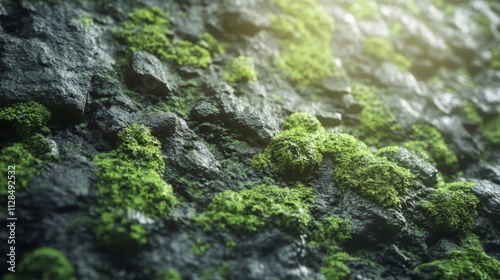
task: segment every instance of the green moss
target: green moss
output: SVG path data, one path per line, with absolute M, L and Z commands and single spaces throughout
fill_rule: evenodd
M 491 142 L 491 143 L 496 145 L 500 144 L 500 117 L 496 117 L 496 118 L 488 122 L 484 127 L 482 131 L 486 139 Z
M 83 26 L 86 28 L 84 29 L 90 29 L 94 23 L 93 18 L 88 16 L 85 16 L 81 18 Z
M 182 280 L 182 276 L 177 270 L 173 269 L 167 269 L 167 270 L 160 273 L 156 276 L 156 280 Z
M 356 100 L 360 102 L 364 106 L 360 115 L 359 124 L 356 129 L 357 132 L 363 134 L 367 143 L 370 144 L 377 144 L 391 137 L 400 127 L 395 116 L 390 109 L 390 108 L 385 105 L 376 94 L 376 89 L 372 87 L 357 84 L 353 86 L 352 94 Z
M 312 234 L 312 239 L 323 244 L 331 245 L 335 245 L 340 243 L 346 240 L 351 238 L 352 226 L 352 221 L 335 216 L 330 216 L 320 222 L 316 221 L 315 222 L 317 228 Z
M 286 0 L 274 0 L 281 12 L 273 17 L 273 28 L 276 34 L 281 40 L 283 48 L 281 56 L 278 60 L 278 65 L 287 72 L 291 80 L 305 86 L 331 74 L 333 69 L 332 56 L 330 48 L 334 26 L 332 19 L 324 10 L 316 0 L 303 0 L 290 2 Z
M 380 12 L 376 2 L 368 0 L 354 0 L 350 6 L 349 5 L 348 11 L 358 19 L 378 19 L 380 16 Z
M 27 279 L 52 280 L 76 280 L 74 267 L 60 251 L 50 247 L 41 247 L 25 255 L 19 264 L 16 268 L 16 273 L 9 273 L 2 279 L 6 280 Z
M 44 106 L 36 102 L 30 102 L 26 103 L 19 103 L 8 106 L 9 107 L 0 108 L 0 123 L 5 122 L 15 127 L 16 129 L 17 136 L 23 138 L 31 135 L 37 132 L 47 131 L 48 129 L 46 126 L 50 118 L 51 114 Z
M 447 252 L 445 259 L 437 260 L 418 266 L 415 271 L 432 275 L 436 279 L 452 280 L 457 279 L 500 279 L 500 261 L 486 254 L 482 249 L 476 236 L 472 241 L 472 245 L 466 245 L 464 250 L 454 250 Z
M 243 56 L 239 56 L 231 60 L 226 66 L 225 71 L 223 77 L 225 81 L 232 82 L 251 82 L 257 80 L 258 75 L 256 70 L 254 66 L 252 58 Z
M 351 272 L 349 268 L 345 263 L 347 262 L 357 260 L 351 256 L 347 253 L 343 252 L 336 252 L 327 256 L 323 261 L 320 271 L 326 279 L 331 280 L 338 280 L 345 279 Z
M 201 276 L 201 280 L 225 279 L 230 279 L 230 269 L 228 264 L 227 263 L 223 263 L 219 265 L 216 265 L 218 266 L 208 268 L 203 271 Z
M 410 171 L 393 163 L 388 161 L 384 158 L 370 159 L 364 157 L 362 158 L 353 158 L 337 167 L 335 175 L 335 180 L 343 189 L 352 188 L 368 199 L 374 201 L 387 208 L 391 208 L 400 207 L 401 203 L 401 197 L 405 195 L 413 176 Z
M 207 243 L 204 243 L 200 240 L 198 240 L 194 243 L 193 243 L 190 249 L 191 253 L 196 256 L 202 255 L 211 249 L 211 244 Z
M 494 69 L 500 69 L 500 49 L 496 48 L 495 48 L 491 50 L 492 58 L 490 64 L 491 68 Z
M 187 65 L 201 67 L 205 67 L 212 62 L 211 52 L 216 53 L 224 53 L 223 48 L 211 34 L 203 34 L 200 41 L 197 43 L 182 40 L 177 43 L 173 43 L 170 39 L 172 32 L 169 26 L 170 24 L 169 15 L 160 8 L 154 6 L 144 8 L 136 9 L 129 13 L 129 19 L 113 30 L 114 35 L 125 42 L 129 46 L 131 51 L 146 51 L 157 56 L 164 61 L 174 60 L 180 65 Z
M 311 189 L 300 186 L 296 188 L 283 188 L 275 186 L 260 185 L 251 189 L 243 190 L 238 192 L 230 190 L 217 194 L 213 199 L 203 214 L 196 218 L 196 222 L 206 230 L 233 230 L 241 232 L 256 232 L 268 225 L 272 225 L 291 232 L 303 232 L 306 228 L 311 219 L 309 212 L 314 197 Z
M 474 224 L 474 219 L 477 215 L 476 207 L 479 201 L 472 193 L 463 190 L 466 186 L 461 184 L 453 183 L 453 185 L 446 185 L 436 191 L 428 197 L 428 199 L 422 202 L 422 206 L 427 210 L 429 216 L 437 227 L 438 229 L 451 234 L 463 234 L 471 231 Z
M 458 160 L 456 156 L 449 148 L 445 142 L 443 137 L 439 131 L 432 126 L 425 124 L 418 124 L 412 126 L 412 130 L 413 134 L 417 141 L 423 141 L 417 144 L 421 146 L 420 150 L 424 149 L 427 153 L 433 160 L 436 164 L 439 170 L 450 171 L 454 171 L 458 166 Z M 414 146 L 418 143 L 414 142 Z
M 363 38 L 362 42 L 364 51 L 368 54 L 381 61 L 386 61 L 394 63 L 401 71 L 408 71 L 411 67 L 411 61 L 404 56 L 396 52 L 392 43 L 386 38 L 374 36 Z
M 320 123 L 317 118 L 308 113 L 301 112 L 294 113 L 287 118 L 283 124 L 283 130 L 290 130 L 294 129 L 303 130 L 304 132 L 315 133 L 313 132 L 323 131 L 324 129 Z
M 98 239 L 109 245 L 116 246 L 131 241 L 141 244 L 146 243 L 146 231 L 142 224 L 138 222 L 137 215 L 144 215 L 151 218 L 158 218 L 167 215 L 171 207 L 177 203 L 171 186 L 163 180 L 162 175 L 165 166 L 161 154 L 161 146 L 158 140 L 151 135 L 149 129 L 141 125 L 134 124 L 123 130 L 118 135 L 120 140 L 117 149 L 111 152 L 98 155 L 94 160 L 96 166 L 97 186 L 96 194 L 100 209 L 100 220 L 99 225 L 95 227 L 95 232 Z
M 482 117 L 479 114 L 475 106 L 471 101 L 467 101 L 464 106 L 463 109 L 463 113 L 465 114 L 465 118 L 470 121 L 479 124 L 481 124 L 483 121 Z
M 54 157 L 52 154 L 52 148 L 50 144 L 48 139 L 44 136 L 38 133 L 31 136 L 24 139 L 23 138 L 22 145 L 35 157 L 41 159 L 50 159 Z
M 4 173 L 5 175 L 0 177 L 0 184 L 5 187 L 0 189 L 0 197 L 6 197 L 10 194 L 14 194 L 25 189 L 29 186 L 28 184 L 31 179 L 40 174 L 39 170 L 36 166 L 41 162 L 36 158 L 22 145 L 17 143 L 13 145 L 5 148 L 0 151 L 0 168 Z M 7 187 L 8 185 L 8 181 L 7 172 L 8 170 L 15 172 L 15 190 L 9 191 Z M 15 166 L 15 171 L 11 168 L 9 169 L 8 166 Z

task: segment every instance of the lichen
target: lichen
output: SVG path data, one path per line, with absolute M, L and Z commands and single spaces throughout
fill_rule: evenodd
M 232 82 L 251 82 L 257 80 L 258 75 L 253 62 L 252 58 L 244 56 L 238 56 L 230 61 L 225 67 L 225 71 L 223 77 L 225 81 Z
M 303 0 L 290 2 L 285 0 L 274 0 L 281 12 L 273 17 L 273 29 L 276 35 L 280 38 L 283 47 L 280 58 L 278 60 L 278 65 L 287 72 L 291 80 L 305 86 L 331 74 L 333 70 L 332 55 L 330 47 L 334 26 L 332 18 L 326 12 L 316 0 Z
M 19 280 L 28 279 L 51 280 L 76 280 L 74 267 L 69 261 L 63 253 L 56 249 L 49 247 L 41 247 L 29 253 L 24 256 L 16 269 L 16 273 L 10 273 L 5 275 L 3 279 L 6 280 Z
M 162 175 L 165 167 L 161 152 L 161 145 L 158 140 L 151 135 L 149 129 L 142 125 L 134 124 L 118 133 L 119 143 L 116 150 L 98 155 L 95 159 L 97 181 L 96 186 L 96 194 L 100 209 L 99 223 L 95 228 L 96 237 L 105 244 L 115 246 L 131 243 L 143 244 L 147 243 L 145 227 L 139 222 L 141 214 L 152 219 L 162 217 L 169 213 L 171 207 L 176 204 L 177 200 L 173 193 L 172 187 L 163 180 Z
M 385 61 L 394 63 L 401 71 L 405 72 L 410 69 L 412 64 L 410 60 L 404 56 L 396 52 L 392 43 L 386 38 L 375 36 L 370 36 L 362 39 L 363 48 L 366 53 L 367 54 L 381 61 Z
M 451 234 L 464 234 L 469 232 L 472 230 L 474 223 L 474 219 L 477 215 L 476 207 L 479 201 L 470 191 L 471 184 L 461 182 L 457 183 L 452 183 L 443 185 L 432 194 L 428 198 L 422 202 L 422 205 L 426 210 L 429 216 L 433 221 L 438 230 Z
M 287 188 L 275 186 L 260 185 L 253 188 L 240 191 L 236 191 L 228 190 L 217 194 L 202 214 L 196 218 L 196 223 L 206 230 L 231 230 L 250 233 L 257 232 L 267 225 L 273 225 L 287 231 L 294 233 L 305 231 L 311 219 L 309 211 L 314 197 L 311 189 L 303 186 L 299 186 L 295 188 Z
M 6 107 L 0 108 L 0 123 L 4 122 L 15 127 L 17 136 L 21 138 L 29 136 L 37 132 L 48 132 L 47 123 L 50 119 L 51 113 L 42 105 L 36 102 L 29 102 L 27 103 L 17 103 Z

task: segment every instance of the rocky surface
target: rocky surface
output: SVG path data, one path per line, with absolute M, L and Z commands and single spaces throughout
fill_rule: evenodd
M 180 1 L 76 1 L 0 0 L 0 168 L 17 165 L 15 253 L 18 273 L 5 272 L 4 279 L 432 279 L 498 279 L 500 272 L 500 120 L 500 4 L 489 0 L 439 1 L 308 0 Z M 103 199 L 103 159 L 113 160 L 116 168 L 136 168 L 134 175 L 112 173 L 109 187 L 120 184 L 119 193 L 136 192 L 135 201 L 125 202 L 111 196 L 108 200 L 123 206 L 110 211 Z M 161 194 L 173 205 L 151 205 L 151 213 L 132 208 L 155 195 L 128 188 L 141 184 L 163 187 Z M 365 185 L 355 186 L 344 180 L 371 163 L 412 176 L 402 179 L 392 174 L 366 173 L 361 176 Z M 11 107 L 32 101 L 42 104 L 52 115 L 48 123 L 24 107 Z M 284 190 L 263 198 L 250 191 L 259 185 L 278 186 Z M 397 197 L 375 188 L 379 175 L 393 183 Z M 232 75 L 228 80 L 228 62 L 239 56 L 251 58 Z M 0 228 L 2 263 L 10 249 L 4 239 L 13 233 L 4 227 Z M 123 134 L 133 123 L 146 127 L 146 135 Z M 0 218 L 6 221 L 8 192 L 2 190 Z M 248 209 L 241 201 L 243 190 L 258 202 Z M 377 198 L 385 195 L 397 201 L 389 208 Z M 458 260 L 449 274 L 444 273 L 448 259 Z M 52 256 L 37 257 L 36 250 L 47 246 L 58 250 L 40 250 Z M 357 138 L 331 139 L 344 132 Z M 227 198 L 220 206 L 213 203 L 220 194 Z M 328 69 L 321 77 L 310 68 Z M 331 61 L 323 60 L 322 52 L 331 53 Z M 296 119 L 287 118 L 297 112 L 307 112 Z M 295 175 L 283 171 L 292 164 Z M 288 189 L 301 191 L 294 199 Z M 100 230 L 110 234 L 111 246 Z M 109 212 L 122 214 L 108 219 Z M 327 34 L 331 21 L 333 34 Z M 0 182 L 7 188 L 5 177 Z

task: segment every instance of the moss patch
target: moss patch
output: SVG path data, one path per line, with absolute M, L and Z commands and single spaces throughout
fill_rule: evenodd
M 426 209 L 429 215 L 438 229 L 450 234 L 464 234 L 469 232 L 472 230 L 474 223 L 474 219 L 477 215 L 476 207 L 479 202 L 478 198 L 473 195 L 470 191 L 470 183 L 459 182 L 447 184 L 439 188 L 424 201 L 422 202 L 422 206 Z
M 487 140 L 496 145 L 500 144 L 500 117 L 496 117 L 496 118 L 488 122 L 484 127 L 482 131 Z
M 345 279 L 351 272 L 349 268 L 346 264 L 346 262 L 357 260 L 355 258 L 351 257 L 348 253 L 344 252 L 336 252 L 327 256 L 323 261 L 320 271 L 326 279 L 333 280 L 338 280 Z
M 196 222 L 206 230 L 233 230 L 241 232 L 256 232 L 268 225 L 274 225 L 287 231 L 296 233 L 304 231 L 311 220 L 309 210 L 314 197 L 311 189 L 301 186 L 294 188 L 284 188 L 273 186 L 261 185 L 248 190 L 236 191 L 229 190 L 218 194 L 214 197 L 204 213 L 196 218 Z
M 238 56 L 230 61 L 226 66 L 225 71 L 223 77 L 225 81 L 232 82 L 251 82 L 257 80 L 257 72 L 254 66 L 252 58 L 243 56 Z
M 52 280 L 76 280 L 74 267 L 60 251 L 50 247 L 44 247 L 35 250 L 25 255 L 16 269 L 16 273 L 9 273 L 3 278 L 4 280 L 29 279 Z
M 174 60 L 179 65 L 187 65 L 201 67 L 205 67 L 210 64 L 212 59 L 211 54 L 224 53 L 222 45 L 218 43 L 216 39 L 209 34 L 203 34 L 198 43 L 182 40 L 178 42 L 173 42 L 170 38 L 173 33 L 170 29 L 170 22 L 169 15 L 160 8 L 156 6 L 136 9 L 129 13 L 129 19 L 113 30 L 114 35 L 125 42 L 129 46 L 131 51 L 146 51 L 158 57 L 164 61 Z
M 155 280 L 182 280 L 182 276 L 177 270 L 173 269 L 167 269 L 167 270 L 160 273 L 156 276 Z
M 380 12 L 376 2 L 368 0 L 354 0 L 350 6 L 349 5 L 348 11 L 358 19 L 376 19 L 380 17 Z
M 287 72 L 291 80 L 305 86 L 331 74 L 333 68 L 330 44 L 334 27 L 333 20 L 316 0 L 303 0 L 290 2 L 286 0 L 273 0 L 282 13 L 273 16 L 273 29 L 275 33 L 281 40 L 283 48 L 281 55 L 278 61 L 278 65 Z
M 100 206 L 99 212 L 100 216 L 99 225 L 94 228 L 97 238 L 107 245 L 122 246 L 128 242 L 143 244 L 147 242 L 146 235 L 146 230 L 140 220 L 142 215 L 153 219 L 166 216 L 172 206 L 177 203 L 171 186 L 166 183 L 161 176 L 165 167 L 161 152 L 161 143 L 151 135 L 149 129 L 141 125 L 134 124 L 120 132 L 118 136 L 120 140 L 117 149 L 111 152 L 98 155 L 94 160 L 96 167 L 97 185 L 97 200 Z
M 30 102 L 26 103 L 19 103 L 6 107 L 0 109 L 0 123 L 4 122 L 15 127 L 17 136 L 21 138 L 29 136 L 37 132 L 41 132 L 48 131 L 47 124 L 50 118 L 51 114 L 44 106 L 36 102 Z

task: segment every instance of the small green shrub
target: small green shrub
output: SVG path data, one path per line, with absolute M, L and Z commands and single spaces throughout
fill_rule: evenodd
M 257 72 L 254 66 L 253 61 L 250 57 L 240 56 L 231 60 L 227 65 L 225 69 L 225 72 L 223 76 L 224 80 L 231 82 L 251 82 L 257 80 Z
M 9 273 L 2 279 L 7 280 L 25 280 L 29 279 L 50 280 L 76 280 L 74 267 L 60 251 L 50 247 L 41 247 L 24 256 L 16 269 L 16 273 Z
M 17 136 L 21 138 L 27 137 L 37 132 L 47 131 L 49 129 L 45 126 L 50 119 L 51 113 L 42 105 L 36 102 L 29 102 L 27 103 L 19 103 L 8 106 L 9 107 L 0 108 L 0 122 L 6 122 L 14 126 L 16 129 Z
M 302 186 L 295 188 L 283 188 L 275 186 L 271 186 L 261 185 L 248 190 L 236 191 L 228 190 L 218 194 L 214 197 L 204 213 L 196 218 L 196 222 L 206 230 L 232 230 L 251 233 L 258 231 L 267 225 L 274 225 L 288 231 L 296 233 L 304 231 L 311 220 L 309 212 L 314 196 L 311 189 Z

